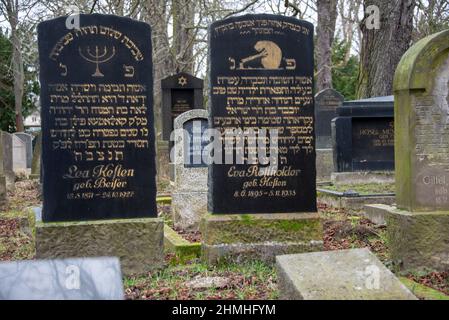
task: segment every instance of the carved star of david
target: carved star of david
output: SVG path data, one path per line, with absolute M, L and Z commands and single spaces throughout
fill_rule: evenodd
M 179 85 L 184 86 L 187 84 L 187 78 L 183 77 L 185 76 L 180 76 L 182 77 L 179 77 L 178 82 Z

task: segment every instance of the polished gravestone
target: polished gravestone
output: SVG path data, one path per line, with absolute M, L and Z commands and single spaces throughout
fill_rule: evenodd
M 122 300 L 124 296 L 122 277 L 119 260 L 116 258 L 105 258 L 90 258 L 55 260 L 27 261 L 5 262 L 0 263 L 0 300 Z
M 210 85 L 209 94 L 210 125 L 216 131 L 213 141 L 220 142 L 213 146 L 213 162 L 209 167 L 208 215 L 202 224 L 205 253 L 208 262 L 214 262 L 226 256 L 247 255 L 267 260 L 274 260 L 274 255 L 281 252 L 310 250 L 314 243 L 319 248 L 321 237 L 321 226 L 316 211 L 316 185 L 313 74 L 314 70 L 313 49 L 313 25 L 302 20 L 274 15 L 261 14 L 237 17 L 215 22 L 209 28 Z M 287 228 L 283 229 L 282 225 L 294 225 L 299 228 L 294 230 Z M 263 156 L 273 157 L 268 165 Z M 264 144 L 269 139 L 270 144 Z M 257 137 L 251 135 L 252 131 Z
M 80 29 L 66 29 L 66 16 L 43 22 L 38 27 L 38 34 L 40 65 L 42 136 L 43 220 L 36 230 L 36 249 L 39 258 L 103 255 L 120 257 L 124 273 L 145 272 L 162 264 L 163 222 L 157 218 L 156 199 L 153 98 L 151 29 L 148 24 L 117 16 L 93 14 L 80 16 Z
M 156 217 L 155 195 L 156 191 L 155 180 L 152 59 L 151 44 L 148 40 L 152 29 L 146 24 L 125 18 L 103 15 L 80 15 L 81 29 L 66 30 L 64 17 L 41 23 L 38 28 L 40 60 L 41 102 L 43 145 L 42 155 L 44 195 L 43 208 L 44 222 L 57 221 L 74 221 L 121 218 Z
M 334 172 L 382 171 L 389 171 L 394 170 L 394 123 L 393 108 L 394 100 L 393 96 L 388 96 L 352 101 L 344 102 L 342 107 L 337 109 L 338 116 L 332 122 L 334 168 Z
M 179 228 L 186 230 L 198 230 L 200 221 L 207 211 L 207 183 L 208 169 L 204 155 L 206 146 L 209 144 L 208 123 L 208 112 L 205 110 L 198 109 L 187 111 L 176 118 L 174 123 L 175 131 L 174 188 L 172 195 L 172 210 L 174 225 Z
M 337 117 L 337 108 L 341 107 L 344 101 L 344 97 L 337 91 L 333 89 L 326 89 L 321 91 L 315 95 L 315 108 L 316 130 L 316 145 L 317 149 L 327 149 L 332 148 L 332 138 L 331 123 L 334 118 Z
M 165 141 L 170 141 L 170 135 L 174 128 L 173 124 L 176 117 L 185 112 L 195 109 L 203 109 L 203 80 L 183 72 L 166 78 L 161 81 L 163 105 L 162 108 L 163 128 L 162 139 Z
M 229 19 L 212 24 L 210 28 L 210 57 L 211 61 L 210 82 L 210 121 L 212 127 L 223 131 L 227 129 L 257 130 L 262 128 L 277 129 L 279 133 L 278 145 L 279 154 L 277 168 L 271 176 L 262 176 L 263 166 L 256 164 L 212 164 L 210 169 L 209 210 L 213 214 L 316 212 L 315 151 L 313 79 L 313 25 L 304 21 L 269 15 L 255 15 Z M 244 151 L 246 158 L 251 150 L 248 146 Z M 222 153 L 224 158 L 224 146 Z

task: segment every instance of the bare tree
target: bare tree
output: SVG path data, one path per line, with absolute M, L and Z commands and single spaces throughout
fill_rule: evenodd
M 365 11 L 369 6 L 374 5 L 380 9 L 380 29 L 368 28 L 367 17 L 362 21 L 361 26 L 363 36 L 358 84 L 358 97 L 363 98 L 377 96 L 391 95 L 393 92 L 393 79 L 396 67 L 405 52 L 411 45 L 413 26 L 413 14 L 415 7 L 415 0 L 364 0 L 364 5 Z
M 332 88 L 332 45 L 334 38 L 337 15 L 337 0 L 317 0 L 317 7 L 318 22 L 317 31 L 317 40 L 316 53 L 317 67 L 316 84 L 317 92 L 328 88 Z
M 19 18 L 24 18 L 19 16 L 21 14 L 28 14 L 30 10 L 37 2 L 13 0 L 0 0 L 0 11 L 3 17 L 9 24 L 11 34 L 10 37 L 12 45 L 12 59 L 13 81 L 15 104 L 16 131 L 20 132 L 24 131 L 22 111 L 22 107 L 24 91 L 24 64 L 22 52 L 22 44 L 20 34 L 20 23 Z

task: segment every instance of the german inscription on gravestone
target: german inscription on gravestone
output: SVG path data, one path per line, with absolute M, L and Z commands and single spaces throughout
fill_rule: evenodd
M 39 42 L 43 145 L 42 155 L 44 195 L 43 208 L 43 221 L 69 221 L 123 218 L 150 217 L 156 214 L 155 196 L 156 190 L 155 181 L 153 109 L 152 92 L 153 88 L 152 69 L 151 29 L 147 24 L 116 16 L 94 14 L 80 16 L 80 29 L 67 29 L 65 25 L 66 17 L 59 18 L 41 23 L 38 29 Z
M 376 161 L 386 161 L 386 159 L 394 159 L 394 120 L 387 118 L 354 118 L 352 125 L 353 134 L 352 137 L 353 161 L 357 162 Z
M 223 142 L 226 131 L 240 128 L 245 134 L 252 131 L 258 133 L 260 129 L 278 129 L 278 160 L 276 170 L 267 169 L 266 164 L 257 163 L 233 164 L 213 164 L 209 171 L 209 211 L 216 214 L 311 212 L 316 211 L 316 186 L 313 79 L 313 25 L 295 18 L 289 18 L 272 15 L 248 15 L 217 22 L 211 25 L 209 32 L 211 69 L 210 76 L 210 122 L 212 127 L 221 130 Z M 247 159 L 256 150 L 245 140 L 244 154 Z M 223 156 L 226 151 L 223 144 Z

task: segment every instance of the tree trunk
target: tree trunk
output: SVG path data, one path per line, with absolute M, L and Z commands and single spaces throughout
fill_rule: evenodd
M 317 28 L 317 67 L 316 88 L 318 92 L 328 88 L 332 88 L 332 45 L 334 38 L 337 14 L 337 0 L 318 0 L 317 3 L 318 23 Z
M 19 21 L 18 18 L 19 14 L 18 10 L 18 1 L 10 1 L 5 2 L 8 19 L 11 29 L 12 55 L 12 66 L 14 82 L 15 113 L 16 125 L 16 132 L 23 132 L 24 128 L 22 110 L 22 106 L 24 90 L 24 75 L 23 58 L 21 48 L 21 40 L 18 33 L 18 25 Z
M 194 19 L 194 0 L 173 0 L 172 5 L 173 27 L 173 50 L 176 55 L 176 68 L 178 72 L 184 72 L 193 73 L 193 51 L 194 37 L 193 33 Z
M 168 24 L 166 20 L 167 19 L 166 4 L 164 0 L 147 0 L 145 4 L 146 14 L 146 21 L 151 25 L 152 29 L 153 60 L 154 76 L 154 111 L 157 136 L 159 138 L 161 132 L 162 122 L 162 107 L 161 84 L 161 80 L 166 77 L 175 73 L 175 65 L 172 53 L 171 55 L 167 26 Z
M 361 54 L 357 96 L 360 98 L 366 98 L 378 96 L 393 95 L 393 80 L 396 68 L 403 55 L 411 45 L 413 26 L 413 14 L 415 6 L 415 0 L 364 0 L 364 9 L 371 5 L 376 5 L 380 11 L 380 29 L 368 29 L 366 21 L 367 17 L 362 21 L 361 26 L 363 36 L 361 48 Z

